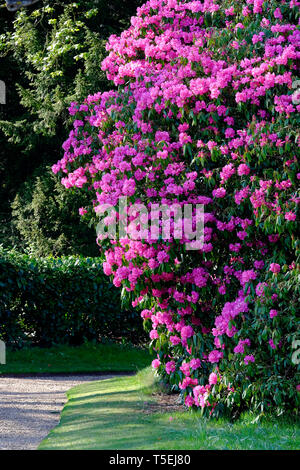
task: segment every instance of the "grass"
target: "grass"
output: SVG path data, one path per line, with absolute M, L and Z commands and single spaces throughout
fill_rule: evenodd
M 62 346 L 58 346 L 46 349 L 34 347 L 15 351 L 7 351 L 6 365 L 0 365 L 0 375 L 10 374 L 19 375 L 17 374 L 62 373 L 81 373 L 104 372 L 134 372 L 149 365 L 151 361 L 151 357 L 148 350 L 128 345 L 114 344 L 113 343 L 101 344 L 87 343 L 79 347 Z
M 201 417 L 198 412 L 187 412 L 165 413 L 157 412 L 150 414 L 145 413 L 148 403 L 156 400 L 154 396 L 150 394 L 153 388 L 153 378 L 148 368 L 134 376 L 114 378 L 82 385 L 72 388 L 68 393 L 68 401 L 63 410 L 60 423 L 39 446 L 39 450 L 113 450 L 216 450 L 294 450 L 300 448 L 300 437 L 299 426 L 294 422 L 274 419 L 253 424 L 253 417 L 246 415 L 233 425 L 226 420 L 207 420 Z

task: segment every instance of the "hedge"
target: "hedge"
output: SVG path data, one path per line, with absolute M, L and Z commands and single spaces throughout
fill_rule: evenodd
M 120 294 L 103 273 L 101 264 L 98 258 L 70 257 L 55 258 L 51 257 L 36 259 L 28 255 L 21 254 L 15 251 L 9 251 L 0 247 L 0 338 L 12 347 L 21 347 L 27 344 L 36 344 L 40 346 L 47 346 L 64 343 L 76 345 L 88 340 L 99 340 L 104 338 L 129 340 L 133 343 L 144 334 L 140 314 L 134 311 L 125 311 L 121 308 Z

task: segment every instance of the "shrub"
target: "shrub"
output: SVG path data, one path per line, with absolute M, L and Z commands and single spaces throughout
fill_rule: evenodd
M 78 187 L 90 192 L 92 204 L 81 210 L 83 217 L 96 222 L 96 214 L 105 203 L 115 206 L 115 212 L 105 219 L 108 225 L 121 217 L 117 205 L 120 196 L 128 197 L 128 220 L 141 225 L 140 214 L 129 213 L 133 203 L 141 203 L 149 208 L 153 204 L 201 204 L 205 205 L 204 244 L 187 251 L 185 239 L 152 240 L 149 230 L 137 241 L 130 236 L 133 230 L 130 225 L 126 236 L 117 240 L 99 239 L 104 262 L 104 271 L 133 303 L 141 308 L 146 328 L 150 329 L 151 346 L 158 352 L 152 366 L 174 387 L 181 390 L 187 406 L 201 407 L 205 413 L 215 414 L 229 412 L 235 415 L 246 409 L 264 412 L 270 409 L 279 414 L 286 410 L 295 410 L 299 401 L 299 366 L 292 362 L 292 341 L 297 335 L 297 312 L 299 295 L 297 291 L 299 243 L 296 237 L 297 181 L 299 177 L 297 154 L 299 143 L 297 136 L 300 105 L 294 89 L 299 57 L 298 2 L 251 0 L 240 2 L 151 0 L 140 7 L 129 28 L 120 37 L 112 36 L 107 46 L 109 54 L 101 66 L 119 89 L 87 97 L 83 104 L 72 103 L 69 111 L 74 118 L 74 128 L 64 145 L 65 155 L 53 168 L 53 172 L 61 174 L 64 187 Z
M 69 257 L 55 258 L 50 257 L 37 259 L 11 251 L 0 249 L 0 338 L 13 347 L 22 347 L 26 342 L 43 346 L 67 343 L 75 345 L 80 344 L 86 340 L 99 340 L 106 338 L 117 340 L 127 340 L 137 343 L 142 337 L 142 327 L 139 320 L 139 316 L 135 311 L 122 309 L 118 290 L 113 286 L 103 274 L 101 264 L 98 258 Z

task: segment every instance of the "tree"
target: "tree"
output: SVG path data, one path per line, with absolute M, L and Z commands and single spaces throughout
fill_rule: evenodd
M 109 2 L 95 0 L 81 1 L 70 2 L 62 1 L 42 2 L 13 14 L 2 8 L 0 12 L 0 34 L 1 79 L 5 81 L 7 86 L 7 104 L 0 106 L 0 192 L 2 228 L 0 238 L 6 244 L 12 244 L 16 242 L 11 224 L 10 205 L 20 186 L 39 166 L 54 163 L 61 155 L 61 142 L 66 138 L 70 121 L 67 111 L 70 101 L 82 99 L 88 94 L 107 89 L 107 81 L 104 73 L 100 68 L 100 64 L 105 55 L 105 41 L 110 34 L 118 32 L 127 25 L 139 2 L 120 0 Z
M 25 249 L 36 256 L 47 256 L 52 255 L 57 256 L 78 255 L 90 257 L 97 256 L 98 251 L 94 242 L 95 236 L 95 231 L 79 220 L 79 210 L 83 203 L 87 203 L 87 195 L 78 194 L 78 191 L 66 192 L 62 186 L 58 177 L 53 174 L 49 167 L 42 167 L 35 172 L 31 179 L 27 180 L 19 191 L 12 205 L 12 217 L 15 236 L 18 240 L 20 252 Z

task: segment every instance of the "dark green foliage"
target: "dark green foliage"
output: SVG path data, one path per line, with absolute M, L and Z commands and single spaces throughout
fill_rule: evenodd
M 14 14 L 9 12 L 4 8 L 0 8 L 0 80 L 5 81 L 7 90 L 7 105 L 0 105 L 0 222 L 1 228 L 0 241 L 7 246 L 18 244 L 19 233 L 14 231 L 11 222 L 10 204 L 18 192 L 21 185 L 42 165 L 55 163 L 62 154 L 61 146 L 69 131 L 68 107 L 72 100 L 80 101 L 89 94 L 108 88 L 108 82 L 101 68 L 101 62 L 106 54 L 105 43 L 110 34 L 118 34 L 125 28 L 141 1 L 137 0 L 115 0 L 108 2 L 103 0 L 51 1 L 44 0 L 29 8 L 24 8 Z M 73 254 L 78 252 L 75 244 Z M 68 238 L 69 234 L 61 233 Z
M 125 311 L 120 308 L 120 294 L 103 273 L 101 264 L 98 258 L 67 257 L 61 258 L 41 258 L 37 260 L 29 256 L 0 248 L 0 338 L 13 347 L 21 347 L 28 343 L 36 344 L 40 346 L 49 346 L 55 344 L 80 344 L 87 340 L 106 338 L 117 340 L 126 339 L 132 342 L 140 341 L 143 336 L 142 322 L 138 313 L 134 311 Z
M 41 167 L 33 177 L 25 183 L 12 204 L 13 225 L 22 243 L 19 249 L 26 249 L 36 256 L 47 256 L 51 255 L 58 256 L 69 255 L 98 256 L 99 250 L 95 242 L 95 231 L 87 227 L 79 217 L 78 211 L 81 206 L 87 204 L 85 200 L 86 194 L 80 195 L 75 191 L 68 191 L 61 185 L 60 180 L 48 167 Z

